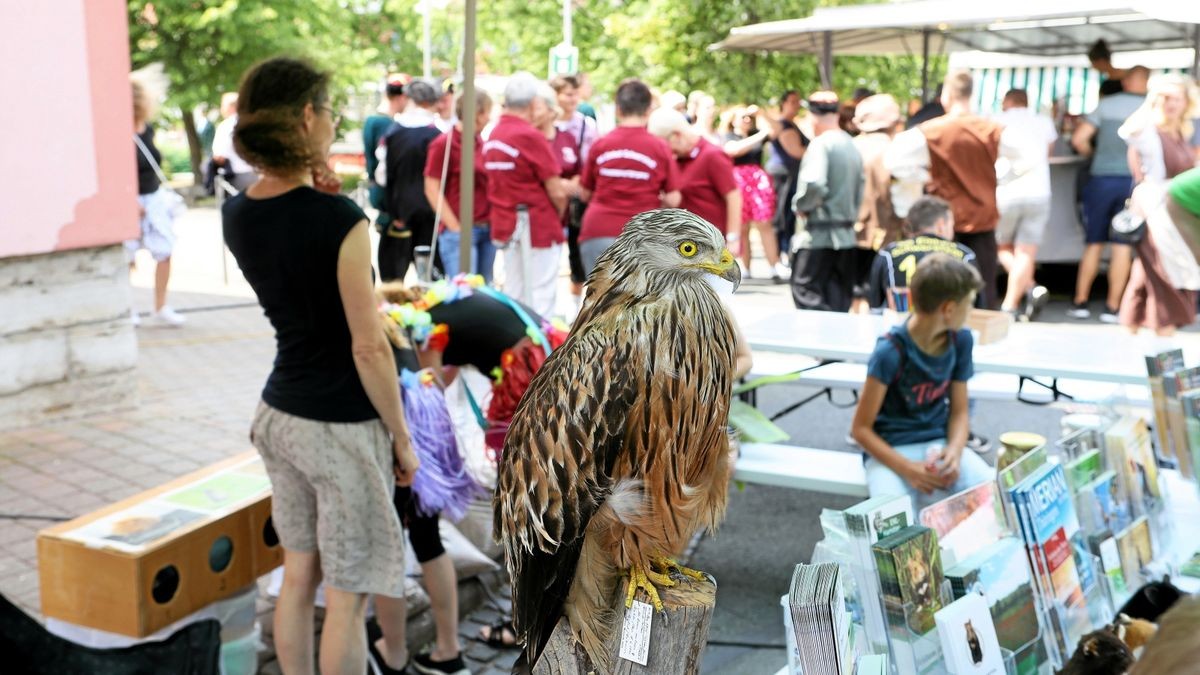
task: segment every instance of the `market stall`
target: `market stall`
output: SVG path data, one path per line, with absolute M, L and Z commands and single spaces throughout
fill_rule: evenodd
M 1075 186 L 1082 160 L 1070 150 L 1069 137 L 1075 117 L 1094 108 L 1101 76 L 1087 65 L 1084 55 L 1099 38 L 1108 42 L 1120 67 L 1141 64 L 1158 71 L 1200 70 L 1200 7 L 1193 4 L 1130 0 L 1070 0 L 1051 3 L 1021 0 L 996 5 L 945 0 L 918 0 L 910 2 L 817 8 L 809 17 L 734 27 L 725 41 L 712 46 L 712 50 L 769 51 L 819 57 L 823 87 L 832 87 L 835 55 L 921 56 L 919 81 L 922 101 L 930 99 L 938 75 L 929 71 L 930 56 L 949 55 L 950 66 L 971 69 L 976 75 L 975 109 L 984 115 L 995 112 L 1006 89 L 1017 86 L 1029 88 L 1031 107 L 1053 115 L 1062 138 L 1051 161 L 1052 215 L 1038 258 L 1039 262 L 1076 262 L 1083 250 L 1083 231 L 1078 221 Z

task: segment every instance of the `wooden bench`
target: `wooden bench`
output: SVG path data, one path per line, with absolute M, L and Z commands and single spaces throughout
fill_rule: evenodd
M 865 472 L 861 455 L 856 452 L 843 452 L 767 443 L 749 443 L 741 445 L 741 453 L 735 465 L 734 480 L 746 483 L 770 485 L 795 489 L 865 498 L 868 494 Z

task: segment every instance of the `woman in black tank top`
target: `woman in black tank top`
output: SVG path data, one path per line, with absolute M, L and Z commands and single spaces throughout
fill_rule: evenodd
M 284 579 L 274 619 L 277 655 L 284 672 L 314 672 L 314 595 L 323 579 L 327 603 L 319 658 L 321 672 L 365 672 L 368 650 L 363 629 L 367 593 L 375 594 L 379 622 L 390 639 L 372 646 L 373 657 L 397 668 L 405 664 L 404 537 L 391 500 L 396 485 L 410 485 L 418 466 L 403 413 L 392 354 L 376 311 L 366 216 L 344 196 L 317 191 L 326 184 L 328 152 L 338 126 L 328 93 L 329 76 L 298 60 L 279 58 L 264 61 L 246 73 L 239 94 L 239 120 L 234 133 L 234 148 L 260 173 L 260 180 L 222 206 L 225 239 L 276 332 L 277 354 L 252 429 L 251 440 L 259 450 L 274 488 L 273 520 L 284 550 Z

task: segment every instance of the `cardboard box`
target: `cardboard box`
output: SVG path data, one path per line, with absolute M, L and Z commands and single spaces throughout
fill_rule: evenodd
M 260 534 L 271 508 L 270 486 L 257 453 L 252 450 L 74 520 L 44 530 L 37 535 L 42 614 L 70 623 L 134 637 L 146 636 L 214 602 L 230 596 L 279 563 L 282 553 L 278 543 L 270 547 Z
M 1006 337 L 1012 320 L 1007 312 L 972 308 L 967 317 L 966 327 L 978 333 L 978 344 L 984 345 L 998 341 Z

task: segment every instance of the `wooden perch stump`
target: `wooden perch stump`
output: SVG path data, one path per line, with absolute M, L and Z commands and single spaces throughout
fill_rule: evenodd
M 664 613 L 653 612 L 647 666 L 619 658 L 621 639 L 625 615 L 624 603 L 628 578 L 622 581 L 613 610 L 616 614 L 613 632 L 607 643 L 613 674 L 694 675 L 699 673 L 702 654 L 706 643 L 717 590 L 714 580 L 700 581 L 684 577 L 676 578 L 677 586 L 657 589 L 664 606 Z M 560 619 L 544 651 L 533 670 L 535 675 L 608 675 L 592 664 L 572 634 L 566 617 Z M 649 597 L 639 588 L 635 599 L 649 603 Z

